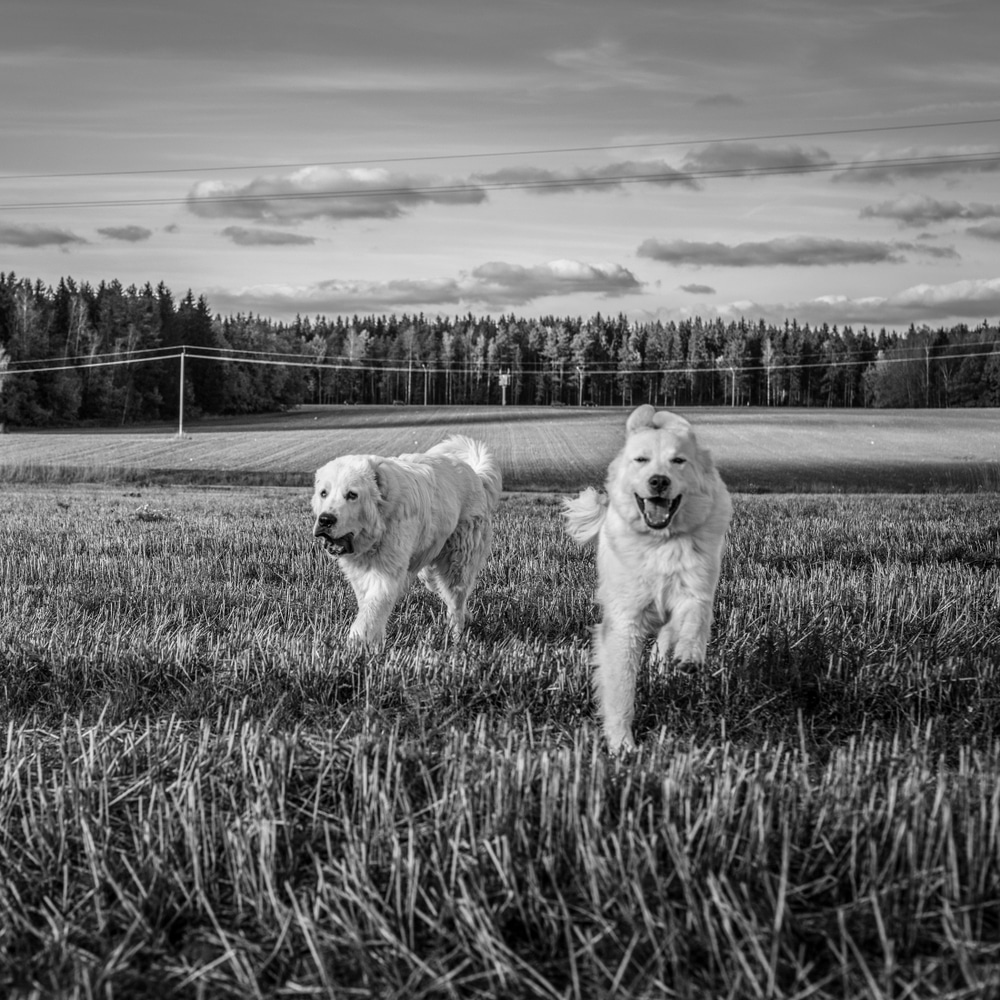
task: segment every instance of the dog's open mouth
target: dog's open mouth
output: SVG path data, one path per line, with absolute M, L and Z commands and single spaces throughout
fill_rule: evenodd
M 655 530 L 662 530 L 669 526 L 681 503 L 682 493 L 671 499 L 667 497 L 654 496 L 644 498 L 635 493 L 635 498 L 639 509 L 647 526 Z
M 341 536 L 335 537 L 322 531 L 317 531 L 315 534 L 322 542 L 326 551 L 330 554 L 336 556 L 353 553 L 353 533 L 348 533 Z

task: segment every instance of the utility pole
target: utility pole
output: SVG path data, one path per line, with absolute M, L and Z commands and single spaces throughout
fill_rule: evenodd
M 184 397 L 185 385 L 185 348 L 182 344 L 180 356 L 180 373 L 179 396 L 178 427 L 178 438 L 183 436 Z

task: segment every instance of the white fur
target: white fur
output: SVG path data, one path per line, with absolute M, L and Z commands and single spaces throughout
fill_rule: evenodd
M 656 635 L 656 654 L 663 663 L 671 658 L 699 663 L 705 660 L 726 533 L 732 514 L 731 499 L 707 451 L 697 445 L 691 425 L 680 417 L 645 404 L 628 417 L 626 444 L 608 468 L 605 497 L 591 488 L 563 504 L 567 532 L 582 545 L 597 541 L 598 600 L 604 615 L 593 631 L 594 690 L 609 747 L 613 752 L 635 748 L 632 726 L 637 671 L 648 637 Z M 647 503 L 654 525 L 647 521 L 636 497 L 662 496 L 662 502 Z M 680 501 L 667 527 L 654 526 L 679 495 Z
M 467 437 L 454 436 L 423 453 L 390 458 L 373 455 L 346 455 L 333 460 L 317 470 L 312 503 L 315 536 L 321 538 L 354 590 L 359 609 L 348 636 L 353 641 L 370 647 L 382 643 L 390 613 L 417 577 L 445 602 L 453 635 L 458 636 L 465 626 L 467 601 L 491 549 L 492 516 L 502 489 L 500 470 L 484 445 Z M 338 551 L 350 537 L 350 551 Z

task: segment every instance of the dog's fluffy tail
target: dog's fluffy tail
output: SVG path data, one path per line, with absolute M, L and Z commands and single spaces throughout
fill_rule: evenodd
M 563 500 L 563 514 L 567 533 L 580 545 L 586 545 L 595 541 L 605 518 L 607 512 L 608 498 L 593 488 L 587 488 L 575 498 Z
M 502 491 L 502 477 L 500 469 L 489 449 L 480 441 L 461 435 L 455 435 L 429 449 L 429 454 L 446 454 L 459 459 L 469 465 L 481 479 L 489 500 L 490 509 L 495 507 Z

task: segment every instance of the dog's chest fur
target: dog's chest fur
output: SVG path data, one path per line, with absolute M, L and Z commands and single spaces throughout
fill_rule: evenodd
M 703 539 L 694 534 L 667 536 L 645 533 L 613 534 L 604 527 L 598 543 L 598 562 L 617 565 L 604 565 L 600 574 L 599 598 L 602 603 L 624 603 L 630 606 L 653 606 L 664 619 L 680 596 L 702 596 L 714 586 L 710 568 L 714 561 Z

